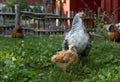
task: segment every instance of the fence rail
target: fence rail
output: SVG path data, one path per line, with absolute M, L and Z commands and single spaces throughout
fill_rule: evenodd
M 22 26 L 24 30 L 24 33 L 25 35 L 42 34 L 40 33 L 45 34 L 50 34 L 63 33 L 68 29 L 70 28 L 72 20 L 73 20 L 73 16 L 76 14 L 73 12 L 72 11 L 70 17 L 62 16 L 62 17 L 52 13 L 39 13 L 24 11 L 20 11 L 18 6 L 16 6 L 15 9 L 15 13 L 13 12 L 0 12 L 0 28 L 4 29 L 2 34 L 11 34 L 12 30 L 18 25 L 21 25 Z M 88 16 L 85 20 L 85 24 L 87 28 L 90 28 L 92 26 L 93 20 L 93 15 L 90 10 L 89 12 L 88 10 L 87 16 Z

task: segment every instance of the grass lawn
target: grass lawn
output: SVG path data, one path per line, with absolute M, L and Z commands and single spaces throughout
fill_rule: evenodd
M 29 36 L 31 37 L 26 37 L 22 39 L 16 39 L 9 37 L 0 37 L 0 82 L 120 82 L 120 44 L 111 42 L 108 40 L 93 40 L 92 43 L 92 48 L 89 55 L 86 59 L 83 60 L 83 65 L 81 68 L 79 65 L 79 63 L 78 63 L 74 65 L 69 68 L 69 72 L 65 74 L 62 70 L 52 63 L 51 64 L 50 57 L 56 53 L 56 51 L 61 50 L 61 46 L 63 39 L 63 37 L 61 36 L 50 37 L 46 36 L 37 37 Z

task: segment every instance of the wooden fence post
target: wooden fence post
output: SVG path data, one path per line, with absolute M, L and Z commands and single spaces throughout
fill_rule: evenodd
M 15 27 L 16 27 L 20 25 L 20 6 L 21 5 L 17 4 L 15 6 Z
M 100 17 L 102 13 L 102 8 L 100 6 L 98 9 L 98 17 Z

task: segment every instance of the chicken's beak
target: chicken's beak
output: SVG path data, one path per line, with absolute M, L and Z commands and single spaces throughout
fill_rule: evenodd
M 81 17 L 83 19 L 87 17 L 88 16 L 84 13 Z

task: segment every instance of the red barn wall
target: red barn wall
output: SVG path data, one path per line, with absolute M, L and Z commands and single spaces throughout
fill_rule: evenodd
M 116 8 L 119 8 L 119 11 L 117 13 L 116 20 L 114 21 L 119 22 L 120 22 L 120 4 L 120 0 L 117 1 L 119 2 L 115 2 L 119 5 L 117 5 L 118 7 Z
M 38 3 L 42 4 L 43 2 L 43 0 L 27 0 L 29 4 L 34 4 Z
M 68 12 L 68 16 L 66 17 L 70 17 L 71 15 L 70 16 L 71 12 L 70 11 L 78 12 L 83 9 L 86 8 L 90 8 L 88 9 L 94 10 L 92 11 L 97 13 L 98 9 L 99 6 L 100 8 L 101 4 L 101 0 L 88 0 L 90 1 L 86 0 L 64 0 L 63 5 L 64 14 L 66 14 L 66 12 Z
M 102 0 L 101 3 L 102 10 L 105 11 L 108 16 L 112 14 L 112 11 L 113 13 L 116 9 L 120 8 L 120 0 Z M 113 21 L 113 22 L 118 23 L 116 22 L 120 22 L 120 17 L 119 19 L 120 15 L 120 10 L 118 11 L 116 11 Z M 107 17 L 106 20 L 108 23 L 112 23 L 111 22 Z
M 88 0 L 90 1 L 86 0 L 70 0 L 70 10 L 72 11 L 76 11 L 77 12 L 81 10 L 81 9 L 88 8 L 92 10 L 97 13 L 98 9 L 98 6 L 99 8 L 101 4 L 101 0 Z
M 80 1 L 82 0 L 70 0 L 70 10 L 76 12 L 80 11 L 82 8 L 85 8 L 85 5 Z

